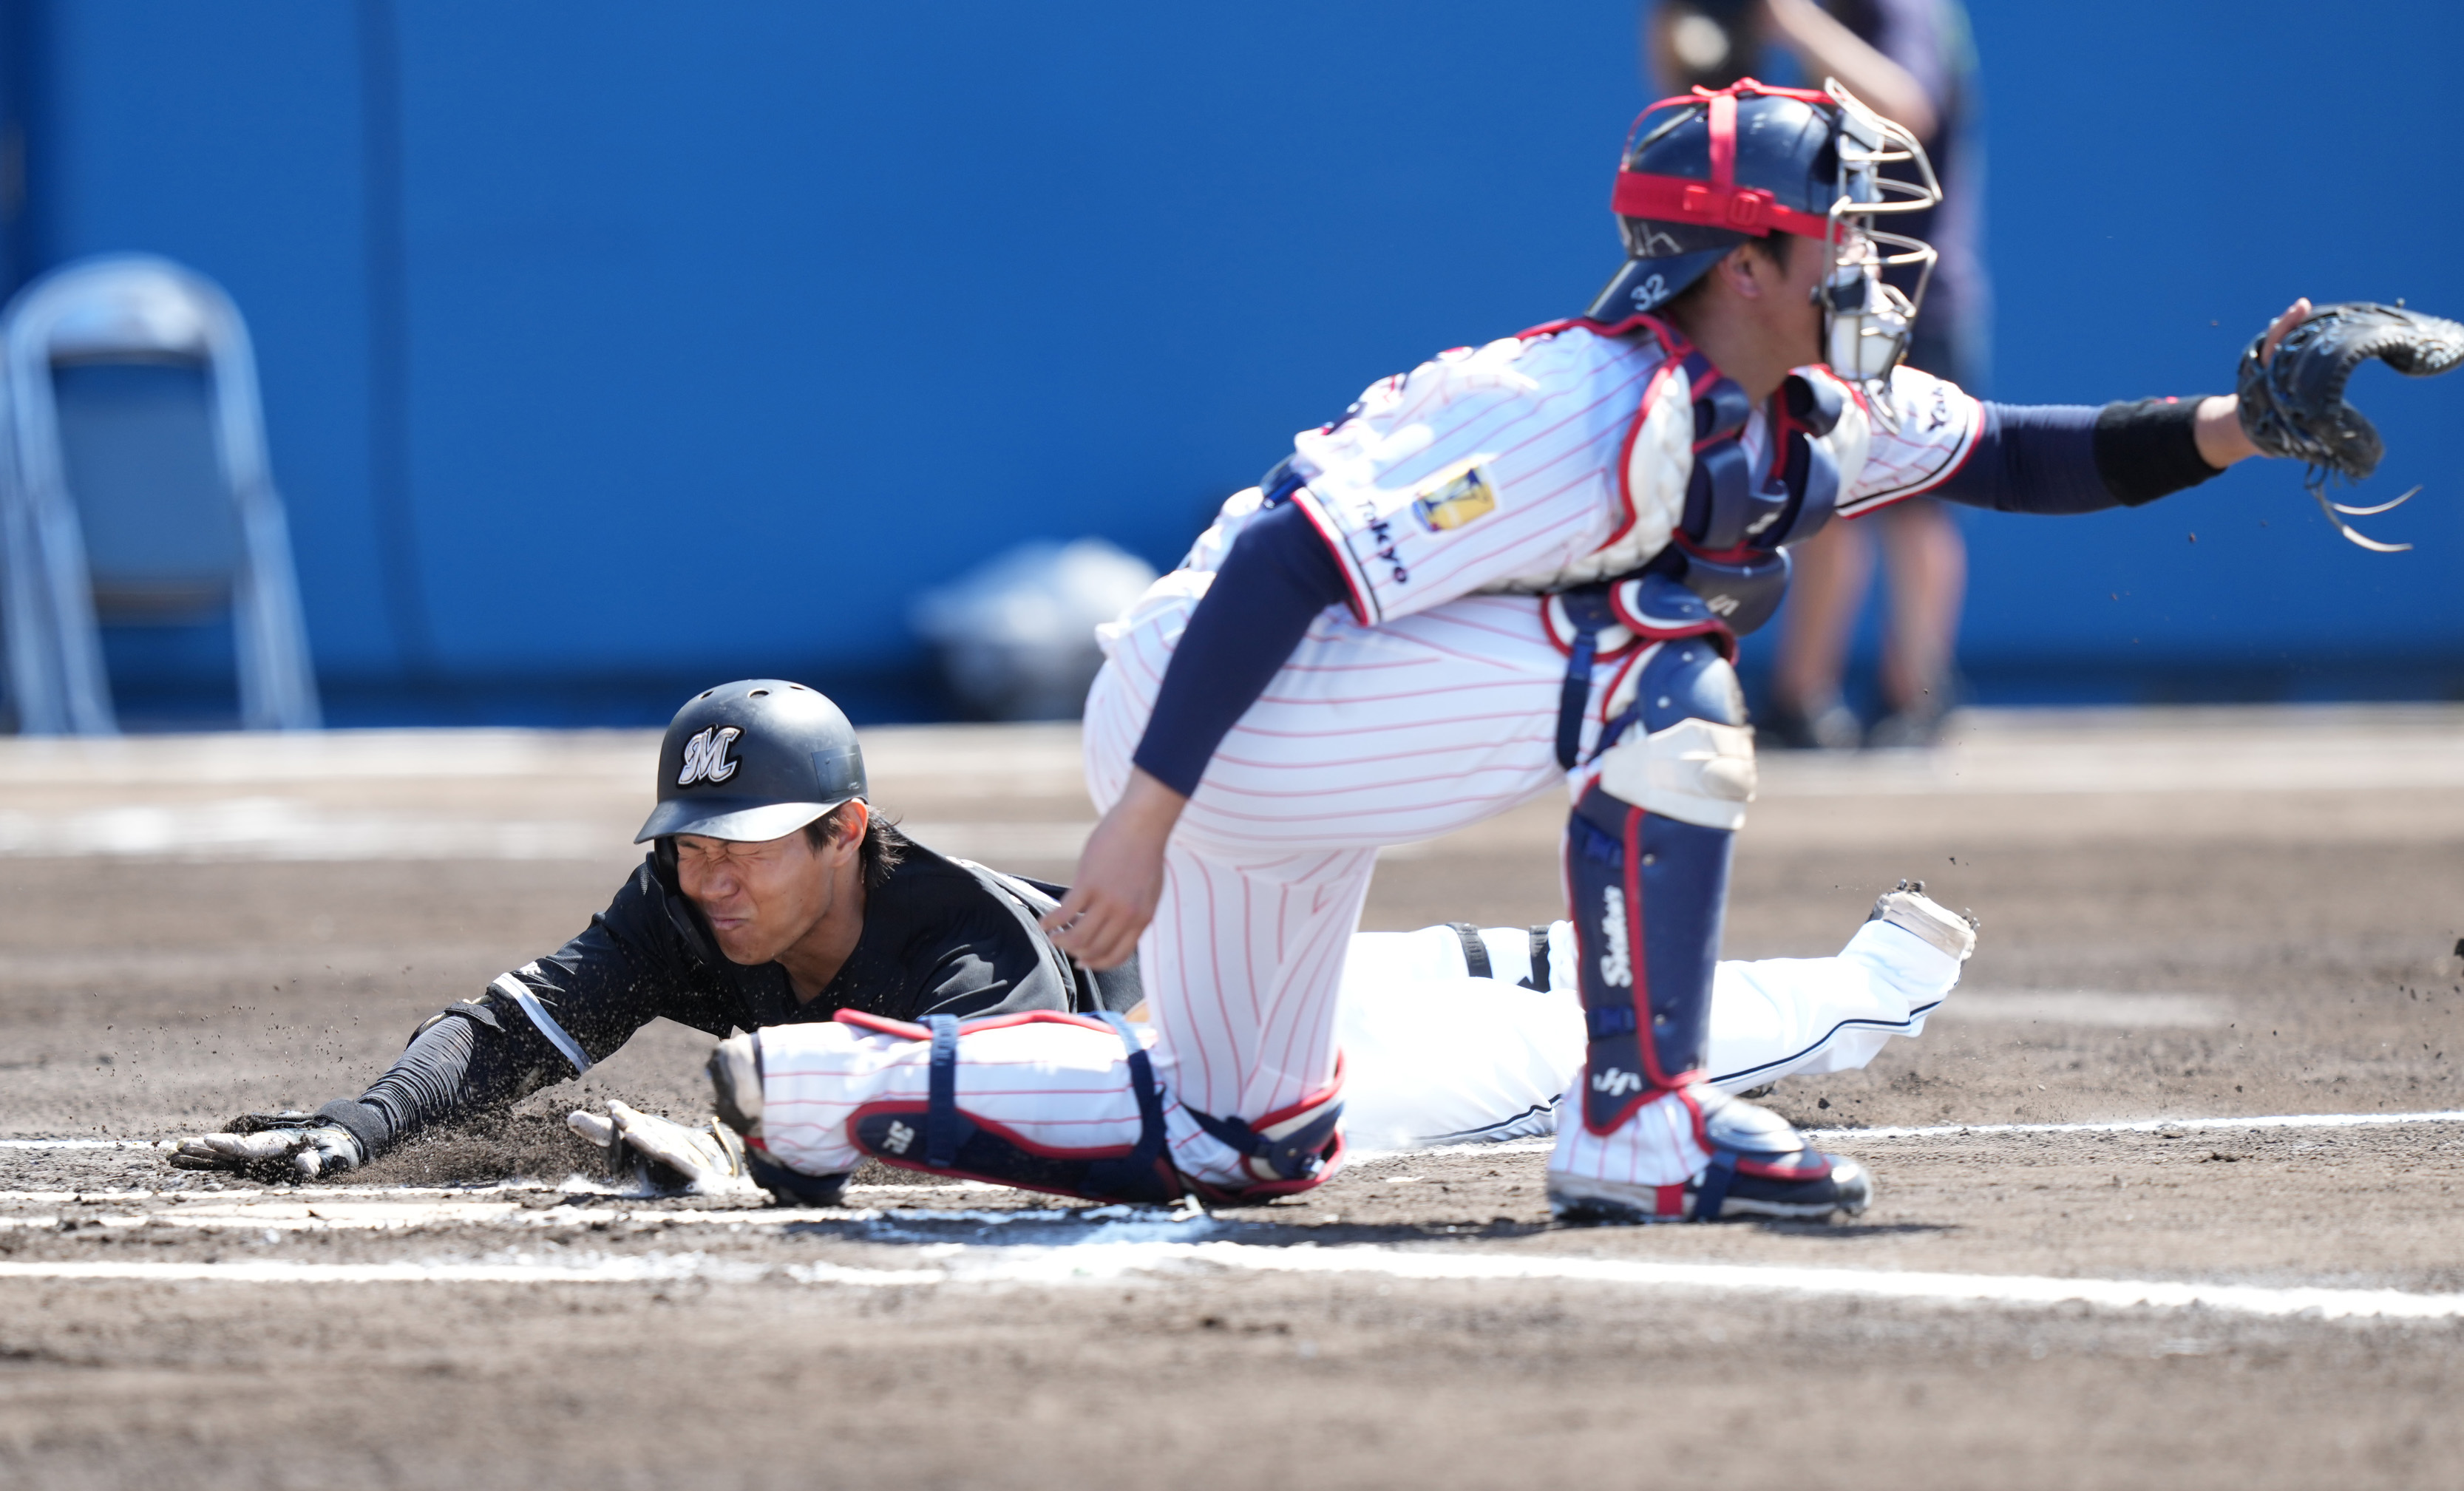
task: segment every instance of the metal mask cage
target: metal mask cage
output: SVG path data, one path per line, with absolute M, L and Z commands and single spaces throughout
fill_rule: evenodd
M 1943 202 L 1942 190 L 1924 147 L 1906 128 L 1873 112 L 1834 78 L 1823 89 L 1840 112 L 1835 145 L 1837 160 L 1835 199 L 1827 214 L 1826 244 L 1832 266 L 1815 294 L 1826 317 L 1826 351 L 1836 351 L 1844 333 L 1855 346 L 1878 338 L 1893 343 L 1878 366 L 1859 374 L 1861 356 L 1833 370 L 1861 384 L 1881 419 L 1895 419 L 1887 395 L 1889 375 L 1903 358 L 1939 254 L 1928 242 L 1881 228 L 1881 220 L 1931 210 Z M 1894 269 L 1914 271 L 1914 291 L 1903 291 L 1881 278 Z M 1885 169 L 1894 166 L 1912 168 L 1900 175 Z

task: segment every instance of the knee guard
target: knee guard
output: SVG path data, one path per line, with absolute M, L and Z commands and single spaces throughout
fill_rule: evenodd
M 1653 1095 L 1695 1079 L 1702 1068 L 1713 974 L 1721 939 L 1732 841 L 1754 785 L 1751 739 L 1733 669 L 1711 636 L 1664 641 L 1634 664 L 1611 696 L 1612 715 L 1570 818 L 1565 844 L 1565 872 L 1590 1043 L 1581 1084 L 1584 1123 L 1595 1132 L 1610 1132 Z
M 1133 1146 L 1065 1150 L 1031 1144 L 961 1111 L 957 1091 L 957 1039 L 963 1029 L 1019 1020 L 1008 1016 L 963 1023 L 952 1016 L 930 1016 L 921 1030 L 867 1019 L 867 1026 L 931 1037 L 928 1102 L 874 1103 L 858 1109 L 847 1128 L 855 1147 L 891 1166 L 1102 1201 L 1165 1205 L 1180 1196 L 1182 1184 L 1164 1158 L 1166 1133 L 1162 1103 L 1149 1054 L 1129 1022 L 1108 1011 L 1096 1018 L 1111 1027 L 1126 1046 L 1129 1076 L 1140 1118 L 1139 1136 Z M 1089 1021 L 1087 1018 L 1039 1012 L 1026 1018 Z
M 1313 1188 L 1331 1178 L 1344 1166 L 1345 1145 L 1341 1129 L 1343 1071 L 1339 1056 L 1335 1078 L 1328 1089 L 1252 1123 L 1239 1118 L 1221 1119 L 1185 1107 L 1184 1110 L 1201 1130 L 1239 1153 L 1247 1179 L 1240 1185 L 1213 1184 L 1183 1176 L 1204 1200 L 1221 1204 L 1253 1204 Z

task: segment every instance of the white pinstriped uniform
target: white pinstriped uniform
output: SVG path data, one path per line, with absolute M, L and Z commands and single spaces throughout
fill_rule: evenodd
M 959 1100 L 969 1117 L 1000 1126 L 1028 1144 L 1049 1149 L 1129 1148 L 1138 1140 L 1141 1125 L 1136 1100 L 1127 1081 L 1122 1042 L 1111 1028 L 1080 1020 L 1029 1018 L 971 1031 L 960 1041 Z M 859 1107 L 879 1103 L 925 1104 L 930 1091 L 929 1043 L 838 1020 L 770 1027 L 761 1032 L 763 1088 L 762 1142 L 771 1158 L 803 1173 L 822 1175 L 850 1172 L 865 1157 L 849 1139 L 849 1124 Z M 1178 1170 L 1225 1185 L 1240 1179 L 1238 1155 L 1197 1128 L 1164 1082 L 1167 1146 Z
M 1570 782 L 1554 758 L 1555 719 L 1566 665 L 1531 593 L 1638 567 L 1663 544 L 1682 509 L 1692 418 L 1683 378 L 1649 337 L 1605 338 L 1577 327 L 1454 351 L 1372 387 L 1346 422 L 1295 438 L 1308 485 L 1294 497 L 1338 556 L 1353 594 L 1351 612 L 1330 607 L 1220 747 L 1169 844 L 1163 898 L 1138 951 L 1155 1031 L 1152 1058 L 1173 1099 L 1210 1114 L 1255 1120 L 1327 1097 L 1336 1083 L 1335 994 L 1378 848 L 1458 830 Z M 1118 800 L 1175 647 L 1239 531 L 1260 508 L 1255 490 L 1235 496 L 1185 562 L 1098 635 L 1109 658 L 1088 700 L 1084 760 L 1097 807 Z M 977 1061 L 1013 1119 L 1064 1126 L 1083 1115 L 1114 1145 L 1133 1126 L 1116 1038 L 1048 1021 L 961 1038 L 959 1101 L 971 1112 Z M 1974 399 L 1928 375 L 1902 368 L 1895 376 L 1896 428 L 1850 406 L 1840 509 L 1854 515 L 1938 486 L 1968 457 L 1982 421 Z M 765 1104 L 829 1100 L 812 1114 L 843 1114 L 868 1091 L 923 1089 L 922 1043 L 809 1024 L 764 1033 L 765 1050 L 810 1051 L 834 1077 L 765 1083 Z M 1177 1164 L 1218 1185 L 1243 1179 L 1228 1149 L 1195 1131 L 1184 1115 L 1170 1125 Z M 1597 664 L 1582 747 L 1595 746 L 1616 677 L 1641 653 Z M 1769 464 L 1768 417 L 1757 408 L 1742 437 L 1757 479 Z M 844 1140 L 821 1136 L 810 1158 L 843 1157 Z M 805 1142 L 803 1123 L 772 1136 L 773 1151 Z
M 1218 750 L 1174 835 L 1162 904 L 1139 949 L 1148 996 L 1187 1102 L 1209 1113 L 1258 1114 L 1296 1103 L 1331 1081 L 1338 951 L 1354 926 L 1378 847 L 1438 837 L 1568 784 L 1554 756 L 1555 717 L 1567 663 L 1528 593 L 1662 515 L 1661 535 L 1683 492 L 1629 493 L 1620 471 L 1639 405 L 1664 357 L 1649 338 L 1603 338 L 1578 328 L 1450 353 L 1371 388 L 1349 422 L 1297 437 L 1298 455 L 1316 471 L 1296 499 L 1335 548 L 1353 591 L 1353 614 L 1328 610 Z M 1178 635 L 1259 497 L 1236 496 L 1180 570 L 1165 577 L 1102 637 L 1109 657 L 1087 704 L 1085 752 L 1089 790 L 1099 809 L 1118 799 Z M 1938 486 L 1969 454 L 1980 423 L 1977 402 L 1950 384 L 1907 368 L 1895 375 L 1898 429 L 1874 427 L 1861 470 L 1842 472 L 1842 510 L 1859 514 Z M 1450 528 L 1422 521 L 1419 500 L 1466 461 L 1480 472 L 1494 506 Z M 1613 676 L 1637 658 L 1599 664 L 1582 748 L 1595 745 Z M 1768 418 L 1757 408 L 1742 437 L 1757 474 L 1768 466 Z
M 1393 621 L 1478 592 L 1547 590 L 1639 567 L 1660 551 L 1682 514 L 1691 440 L 1690 389 L 1650 338 L 1607 338 L 1573 328 L 1446 353 L 1405 375 L 1374 384 L 1343 424 L 1295 437 L 1296 454 L 1313 472 L 1296 498 L 1345 566 L 1356 619 L 1373 624 Z M 1896 421 L 1874 421 L 1852 389 L 1843 423 L 1840 513 L 1856 516 L 1940 485 L 1969 455 L 1981 424 L 1977 402 L 1952 384 L 1904 367 L 1892 380 Z M 1456 471 L 1476 471 L 1486 493 L 1484 510 L 1447 523 L 1428 511 Z M 1769 415 L 1757 406 L 1740 438 L 1757 481 L 1770 464 Z M 1819 367 L 1799 370 L 1809 378 L 1832 378 Z M 1202 539 L 1198 557 L 1220 553 Z

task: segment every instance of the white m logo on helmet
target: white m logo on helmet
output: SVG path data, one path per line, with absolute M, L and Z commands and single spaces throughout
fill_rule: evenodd
M 728 748 L 742 733 L 738 727 L 709 727 L 691 738 L 685 745 L 681 769 L 676 779 L 677 786 L 689 786 L 698 781 L 724 782 L 736 773 L 739 762 L 727 756 Z

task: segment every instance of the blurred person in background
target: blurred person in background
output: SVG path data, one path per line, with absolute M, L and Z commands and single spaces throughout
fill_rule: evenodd
M 1748 75 L 1778 82 L 1791 65 L 1814 84 L 1830 76 L 1924 142 L 1945 190 L 1942 208 L 1911 218 L 1904 231 L 1931 242 L 1940 252 L 1905 362 L 1980 394 L 1986 392 L 1990 324 L 1989 288 L 1980 253 L 1983 170 L 1973 133 L 1978 99 L 1975 58 L 1967 14 L 1957 0 L 1663 0 L 1648 13 L 1644 33 L 1648 66 L 1666 92 L 1724 87 Z M 1837 523 L 1793 551 L 1794 570 L 1767 705 L 1757 715 L 1759 738 L 1781 747 L 1843 749 L 1929 744 L 1951 699 L 1952 667 L 1967 571 L 1962 531 L 1941 503 L 1919 497 L 1882 510 L 1868 523 Z M 1881 713 L 1869 732 L 1844 699 L 1842 680 L 1848 647 L 1872 578 L 1877 536 L 1890 573 L 1889 611 L 1879 677 Z

